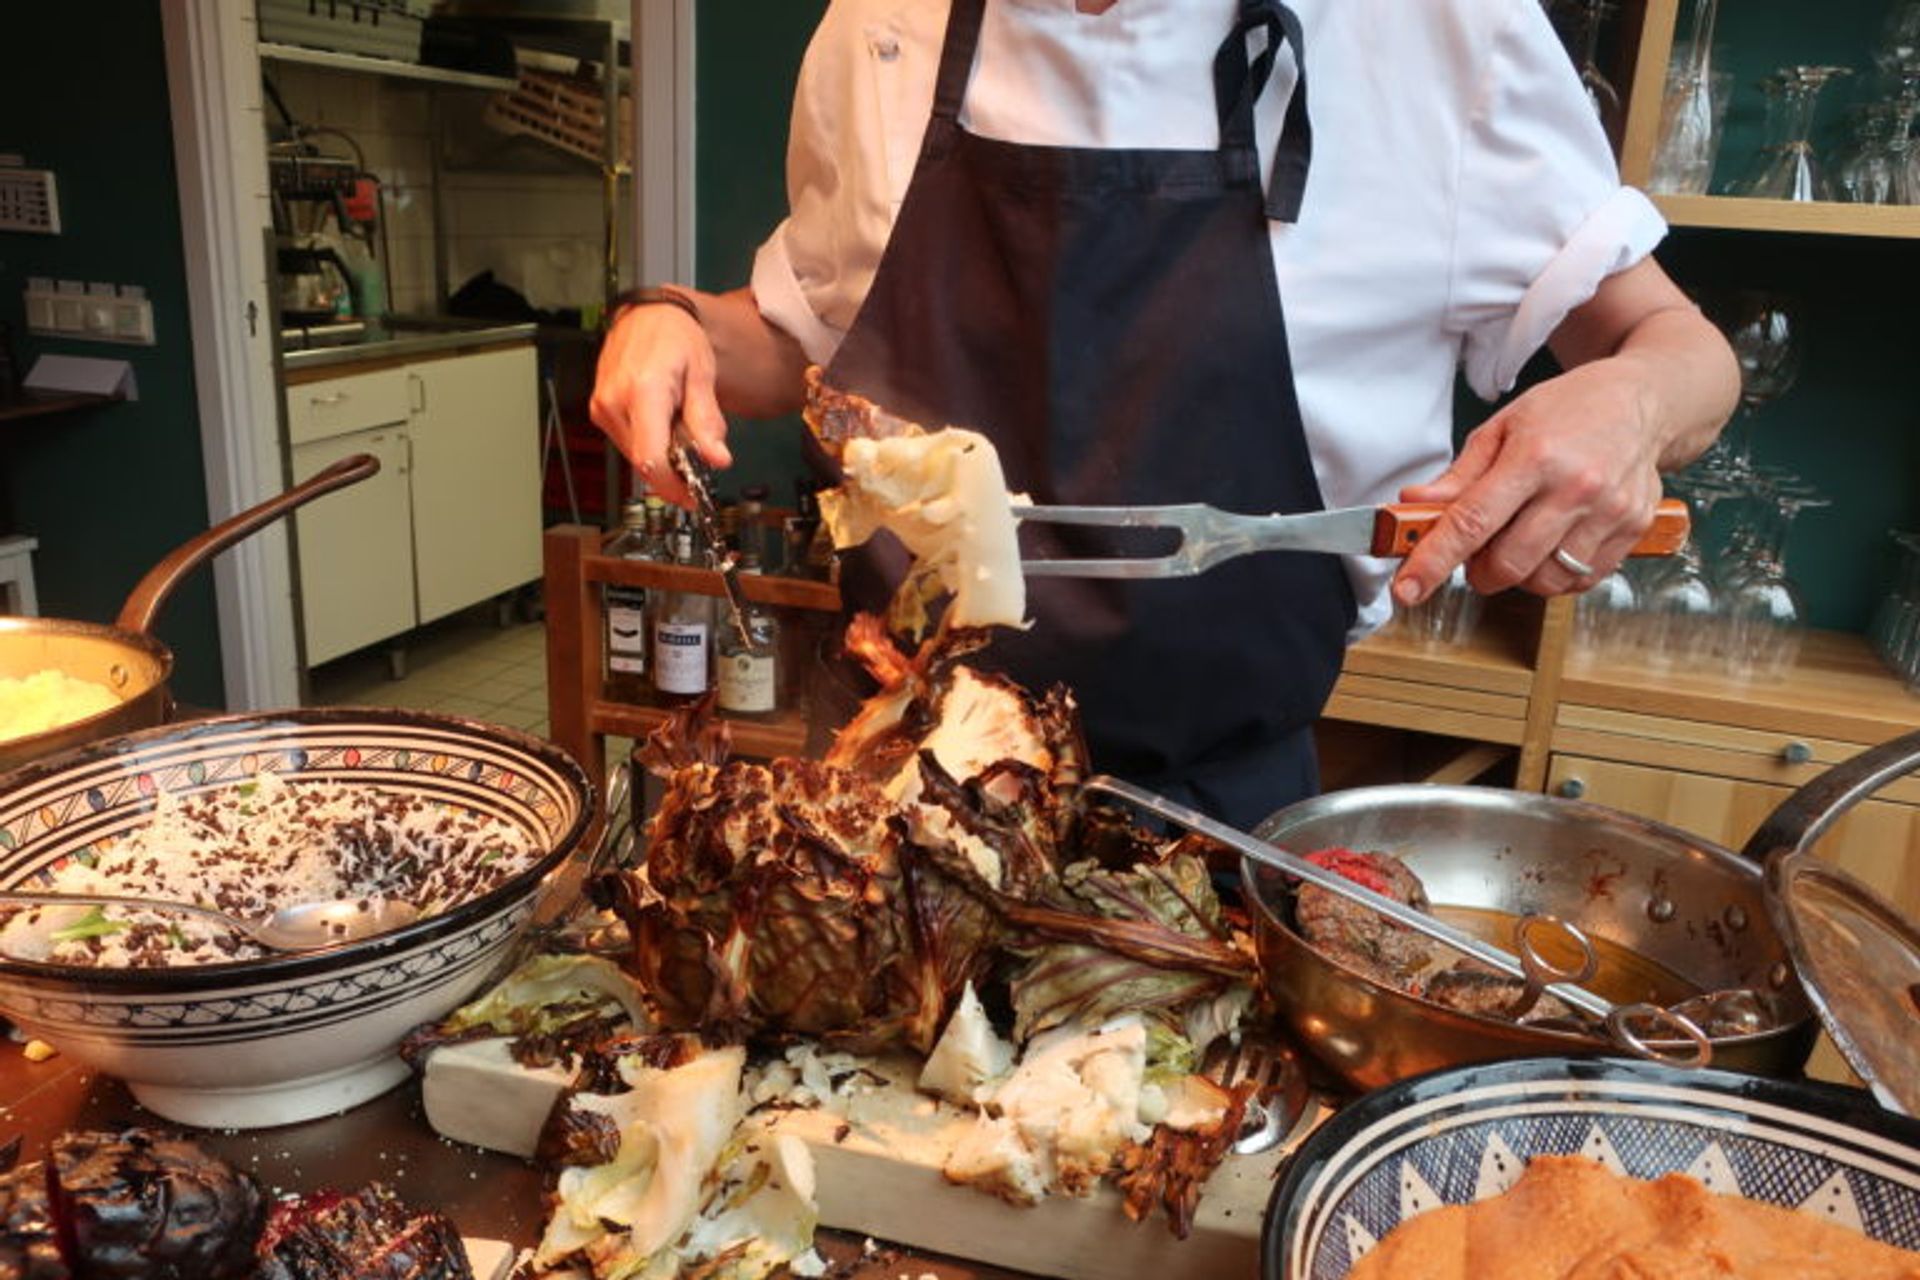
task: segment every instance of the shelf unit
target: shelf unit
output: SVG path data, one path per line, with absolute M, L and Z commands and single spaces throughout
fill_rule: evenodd
M 1920 207 L 1858 205 L 1834 202 L 1796 202 L 1709 195 L 1693 196 L 1655 195 L 1655 203 L 1675 226 L 1803 234 L 1866 236 L 1893 239 L 1920 239 Z M 1682 0 L 1645 0 L 1632 69 L 1627 114 L 1620 147 L 1620 174 L 1628 184 L 1645 188 L 1651 175 L 1660 122 L 1660 105 Z
M 547 636 L 549 737 L 577 758 L 593 777 L 605 776 L 605 737 L 642 738 L 671 714 L 671 709 L 626 703 L 604 697 L 602 685 L 606 628 L 602 596 L 605 585 L 624 585 L 722 596 L 719 574 L 707 569 L 630 560 L 603 554 L 609 534 L 588 525 L 556 525 L 544 535 L 544 577 Z M 728 717 L 736 754 L 759 758 L 804 755 L 809 743 L 809 723 L 801 711 L 787 711 L 767 720 Z M 739 581 L 748 600 L 777 609 L 836 615 L 841 607 L 838 589 L 828 582 L 782 576 L 743 574 Z
M 258 44 L 259 57 L 267 61 L 295 64 L 443 85 L 499 91 L 512 91 L 518 83 L 514 78 L 459 71 L 392 59 L 263 41 Z

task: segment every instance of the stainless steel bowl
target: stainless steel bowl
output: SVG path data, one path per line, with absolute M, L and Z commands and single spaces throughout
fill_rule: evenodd
M 1595 805 L 1492 788 L 1399 785 L 1334 792 L 1287 807 L 1259 826 L 1256 835 L 1298 854 L 1336 846 L 1394 854 L 1419 876 L 1436 906 L 1482 909 L 1511 915 L 1556 914 L 1598 941 L 1649 961 L 1701 991 L 1746 987 L 1773 996 L 1783 1021 L 1770 1031 L 1713 1040 L 1714 1065 L 1772 1075 L 1795 1074 L 1812 1046 L 1816 1022 L 1768 911 L 1760 867 L 1671 827 Z M 1242 863 L 1261 968 L 1268 988 L 1299 1041 L 1355 1088 L 1365 1090 L 1442 1067 L 1524 1056 L 1618 1053 L 1608 1042 L 1452 1010 L 1380 982 L 1309 947 L 1292 928 L 1292 891 L 1281 873 Z M 1638 999 L 1642 993 L 1619 992 L 1613 998 Z

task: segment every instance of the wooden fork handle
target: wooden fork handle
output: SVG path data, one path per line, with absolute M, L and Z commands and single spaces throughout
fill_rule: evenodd
M 1399 503 L 1383 505 L 1376 509 L 1371 554 L 1384 557 L 1404 558 L 1439 520 L 1446 509 L 1444 504 Z M 1682 500 L 1667 498 L 1659 502 L 1652 522 L 1629 552 L 1630 556 L 1664 556 L 1673 554 L 1685 543 L 1690 527 L 1688 507 Z

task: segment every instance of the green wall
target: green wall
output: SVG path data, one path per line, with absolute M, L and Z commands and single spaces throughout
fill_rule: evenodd
M 735 0 L 702 0 L 697 17 L 696 82 L 697 286 L 718 291 L 744 284 L 749 279 L 754 251 L 785 213 L 785 143 L 793 87 L 806 43 L 826 6 L 823 0 L 766 0 L 745 4 Z M 804 473 L 797 417 L 743 424 L 733 434 L 737 464 L 722 477 L 722 488 L 730 494 L 747 484 L 767 483 L 777 505 L 792 505 L 794 479 Z
M 29 166 L 55 171 L 63 230 L 57 237 L 0 232 L 0 319 L 11 325 L 23 368 L 43 351 L 126 359 L 136 371 L 140 400 L 92 410 L 0 424 L 0 527 L 39 538 L 34 573 L 43 615 L 111 623 L 139 576 L 208 523 L 192 368 L 182 245 L 159 5 L 121 0 L 75 0 L 60 4 L 8 5 L 0 46 L 0 151 L 21 153 Z M 143 285 L 153 301 L 158 345 L 146 348 L 26 336 L 21 291 L 32 276 Z M 220 706 L 223 699 L 212 577 L 202 570 L 181 586 L 154 628 L 177 656 L 174 696 L 193 705 Z

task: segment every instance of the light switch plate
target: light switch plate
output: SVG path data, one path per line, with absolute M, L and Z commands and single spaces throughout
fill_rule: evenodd
M 60 219 L 54 173 L 46 170 L 0 167 L 0 231 L 11 231 L 56 234 L 60 233 Z

